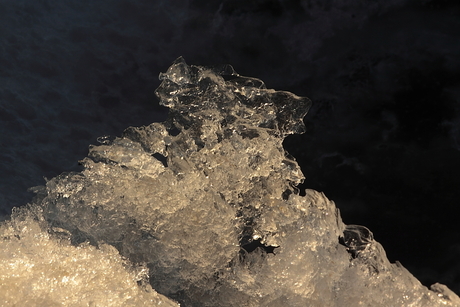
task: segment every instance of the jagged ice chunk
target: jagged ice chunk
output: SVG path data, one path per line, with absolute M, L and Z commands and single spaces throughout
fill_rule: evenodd
M 170 108 L 170 118 L 164 123 L 154 123 L 148 126 L 128 128 L 120 138 L 90 147 L 89 156 L 81 161 L 85 168 L 81 173 L 65 173 L 47 182 L 45 187 L 35 189 L 37 196 L 34 203 L 27 210 L 35 212 L 31 217 L 20 219 L 15 215 L 10 223 L 29 229 L 29 237 L 4 236 L 2 244 L 16 248 L 22 253 L 18 261 L 26 262 L 27 246 L 41 243 L 47 251 L 85 253 L 107 264 L 107 270 L 114 268 L 123 274 L 122 280 L 135 280 L 131 267 L 119 259 L 125 259 L 132 265 L 140 265 L 148 273 L 150 285 L 159 293 L 186 306 L 459 306 L 460 299 L 445 286 L 436 283 L 429 291 L 399 263 L 391 264 L 370 230 L 360 225 L 344 225 L 335 204 L 318 191 L 306 190 L 306 196 L 300 196 L 297 186 L 304 178 L 298 164 L 282 147 L 283 139 L 289 134 L 306 132 L 302 120 L 311 105 L 310 100 L 291 93 L 267 89 L 261 80 L 238 75 L 231 66 L 207 67 L 188 65 L 179 57 L 161 77 L 162 83 L 156 91 L 161 104 Z M 138 290 L 130 286 L 130 299 L 154 300 L 147 295 L 161 296 L 141 282 Z M 15 272 L 33 284 L 38 276 L 20 270 Z M 48 286 L 59 291 L 66 287 L 58 281 Z M 68 278 L 77 271 L 69 268 Z M 89 260 L 81 266 L 95 264 Z M 11 229 L 6 223 L 2 229 Z M 61 237 L 65 232 L 65 244 Z

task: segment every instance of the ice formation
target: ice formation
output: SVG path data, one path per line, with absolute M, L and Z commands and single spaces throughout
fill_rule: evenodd
M 304 178 L 296 161 L 283 149 L 282 142 L 288 134 L 304 132 L 303 118 L 311 105 L 310 100 L 290 93 L 267 89 L 261 80 L 238 75 L 231 66 L 210 67 L 190 66 L 180 57 L 160 78 L 162 82 L 157 92 L 161 104 L 170 108 L 170 118 L 165 122 L 126 130 L 122 137 L 90 147 L 89 156 L 82 160 L 85 169 L 79 173 L 65 173 L 47 182 L 45 187 L 35 188 L 37 195 L 32 206 L 17 211 L 10 221 L 2 225 L 1 257 L 2 269 L 0 299 L 22 304 L 24 295 L 31 301 L 63 303 L 69 305 L 149 305 L 174 306 L 174 300 L 185 306 L 459 306 L 460 299 L 444 285 L 434 284 L 429 291 L 400 264 L 390 264 L 381 246 L 367 227 L 344 224 L 334 203 L 317 191 L 307 190 L 302 197 L 296 187 Z
M 0 225 L 0 306 L 41 306 L 45 307 L 58 306 L 152 306 L 173 307 L 178 305 L 167 298 L 151 289 L 148 283 L 147 268 L 141 265 L 133 266 L 123 259 L 113 246 L 101 243 L 98 247 L 85 243 L 74 246 L 69 242 L 70 233 L 66 230 L 57 228 L 50 229 L 44 219 L 38 207 L 16 209 L 13 213 L 11 220 Z

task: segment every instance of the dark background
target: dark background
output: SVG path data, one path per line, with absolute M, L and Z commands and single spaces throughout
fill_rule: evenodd
M 158 73 L 164 72 L 174 59 L 182 55 L 189 64 L 206 65 L 229 63 L 241 74 L 260 78 L 271 88 L 290 91 L 313 100 L 313 107 L 305 119 L 307 134 L 290 137 L 285 142 L 288 151 L 296 157 L 307 178 L 303 186 L 325 192 L 340 208 L 345 223 L 365 225 L 372 230 L 376 239 L 383 244 L 391 261 L 398 260 L 426 285 L 439 281 L 460 294 L 459 182 L 460 175 L 460 6 L 457 1 L 426 0 L 342 1 L 319 0 L 315 1 L 285 0 L 224 1 L 60 0 L 2 0 L 0 5 L 0 213 L 5 219 L 13 207 L 27 203 L 32 197 L 26 188 L 44 183 L 43 177 L 51 178 L 65 171 L 80 170 L 77 161 L 85 156 L 89 144 L 95 144 L 97 137 L 104 135 L 118 136 L 128 125 L 138 126 L 165 119 L 167 111 L 159 105 L 153 92 L 159 84 Z

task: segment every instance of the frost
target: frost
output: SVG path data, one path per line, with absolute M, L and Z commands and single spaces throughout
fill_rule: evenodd
M 160 103 L 170 108 L 170 118 L 164 123 L 154 123 L 148 126 L 127 128 L 122 137 L 91 147 L 88 157 L 81 161 L 85 168 L 81 173 L 65 173 L 47 182 L 46 187 L 35 189 L 37 197 L 30 210 L 40 212 L 41 226 L 35 221 L 13 217 L 11 222 L 31 230 L 29 241 L 20 241 L 18 250 L 42 244 L 45 252 L 41 258 L 65 263 L 67 258 L 52 258 L 54 254 L 84 253 L 87 264 L 82 260 L 79 267 L 87 267 L 98 278 L 113 268 L 119 272 L 118 283 L 137 279 L 131 268 L 141 263 L 141 274 L 148 274 L 150 285 L 159 293 L 179 302 L 183 306 L 458 306 L 460 299 L 443 285 L 433 285 L 431 291 L 424 287 L 399 263 L 391 264 L 370 230 L 362 226 L 343 224 L 337 207 L 322 193 L 307 189 L 306 196 L 301 196 L 296 186 L 305 179 L 296 161 L 283 149 L 282 142 L 287 135 L 306 131 L 302 120 L 311 105 L 310 100 L 290 93 L 268 89 L 261 80 L 238 75 L 231 66 L 208 67 L 190 66 L 180 57 L 160 78 L 162 82 L 157 91 Z M 139 288 L 129 286 L 131 299 L 143 298 L 148 294 L 159 295 L 141 282 Z M 33 285 L 39 276 L 18 270 L 19 275 Z M 18 263 L 27 265 L 29 252 L 25 250 Z M 8 235 L 2 244 L 13 244 L 15 235 Z M 70 272 L 59 275 L 61 281 L 73 278 Z
M 98 248 L 87 243 L 76 246 L 71 245 L 68 239 L 70 234 L 67 230 L 58 228 L 49 229 L 40 212 L 36 209 L 31 211 L 27 209 L 16 209 L 10 221 L 3 223 L 0 227 L 0 306 L 133 306 L 159 306 L 170 307 L 178 305 L 167 298 L 151 289 L 147 282 L 147 267 L 139 265 L 134 267 L 122 258 L 114 247 L 106 244 L 100 244 Z

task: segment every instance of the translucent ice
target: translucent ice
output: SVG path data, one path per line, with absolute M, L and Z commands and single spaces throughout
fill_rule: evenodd
M 105 244 L 100 244 L 97 248 L 87 243 L 76 246 L 71 245 L 68 239 L 70 234 L 67 230 L 58 228 L 50 229 L 44 220 L 38 208 L 26 209 L 14 210 L 11 220 L 0 225 L 0 306 L 134 306 L 179 306 L 167 298 L 151 289 L 147 282 L 147 267 L 139 265 L 134 267 L 121 257 L 115 247 Z
M 460 299 L 443 285 L 437 284 L 428 290 L 398 263 L 390 264 L 381 246 L 367 227 L 344 224 L 335 205 L 321 193 L 311 190 L 301 197 L 296 186 L 305 178 L 295 160 L 282 147 L 283 140 L 288 134 L 304 132 L 303 118 L 311 104 L 309 100 L 290 93 L 267 89 L 261 80 L 238 75 L 231 66 L 211 67 L 190 66 L 181 57 L 159 78 L 163 81 L 157 91 L 161 103 L 171 109 L 167 122 L 126 129 L 122 137 L 91 147 L 88 157 L 81 161 L 85 168 L 81 173 L 65 173 L 47 182 L 45 187 L 35 189 L 37 198 L 29 210 L 40 212 L 41 222 L 49 231 L 45 232 L 31 219 L 22 221 L 21 228 L 31 229 L 27 240 L 16 240 L 13 234 L 4 242 L 33 249 L 41 244 L 46 251 L 44 259 L 60 252 L 67 254 L 77 251 L 89 255 L 87 264 L 94 277 L 105 274 L 94 261 L 100 261 L 108 270 L 113 269 L 125 274 L 121 280 L 137 280 L 132 270 L 136 265 L 149 274 L 150 285 L 159 293 L 188 306 L 460 306 Z M 156 293 L 142 285 L 128 297 L 134 299 Z M 19 275 L 33 285 L 40 276 L 18 270 Z M 16 266 L 28 261 L 25 255 Z M 65 273 L 56 273 L 61 280 Z M 125 257 L 131 264 L 122 262 Z

